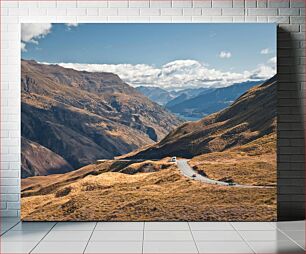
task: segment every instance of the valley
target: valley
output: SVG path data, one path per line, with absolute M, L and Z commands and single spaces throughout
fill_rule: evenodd
M 170 132 L 160 141 L 153 144 L 124 155 L 120 158 L 138 159 L 159 159 L 168 156 L 176 156 L 184 158 L 192 158 L 199 155 L 215 152 L 222 152 L 232 148 L 244 145 L 269 134 L 276 133 L 276 91 L 277 86 L 276 77 L 274 77 L 269 80 L 257 86 L 250 88 L 247 92 L 243 94 L 228 107 L 222 110 L 207 116 L 198 121 L 184 123 L 177 128 Z
M 40 91 L 25 93 L 23 110 L 25 125 L 23 130 L 25 150 L 23 156 L 25 177 L 21 183 L 22 220 L 27 221 L 96 221 L 261 221 L 274 221 L 276 216 L 276 77 L 249 89 L 226 108 L 194 122 L 182 122 L 156 104 L 148 103 L 161 112 L 157 114 L 147 109 L 146 113 L 139 111 L 139 119 L 144 122 L 151 120 L 158 137 L 152 139 L 152 133 L 143 132 L 142 128 L 134 128 L 133 123 L 125 124 L 123 112 L 140 110 L 138 102 L 145 99 L 135 91 L 134 98 L 130 98 L 125 94 L 116 96 L 126 98 L 127 103 L 113 103 L 113 108 L 107 118 L 99 113 L 100 107 L 90 110 L 62 103 L 61 92 L 47 96 L 50 91 Z M 58 137 L 65 146 L 40 140 L 43 144 L 33 141 L 47 136 L 35 135 L 34 126 L 26 123 L 40 123 L 47 135 L 53 138 Z M 74 154 L 73 149 L 68 153 L 84 159 L 78 168 L 71 168 L 71 158 L 59 148 L 71 149 L 71 145 L 80 143 L 81 147 L 75 146 L 78 153 Z M 158 117 L 164 113 L 174 123 L 165 130 L 168 119 L 161 119 L 159 123 L 151 117 Z M 70 139 L 65 139 L 63 124 L 67 120 L 70 134 Z M 95 131 L 101 133 L 101 144 L 98 136 L 90 136 L 92 126 L 96 127 Z M 133 144 L 129 150 L 124 150 L 120 142 Z M 48 160 L 41 160 L 40 151 L 47 156 Z M 113 152 L 110 144 L 114 145 L 121 152 Z M 61 108 L 68 108 L 69 113 L 61 114 Z M 97 98 L 92 104 L 95 105 L 104 102 Z M 50 171 L 41 171 L 46 165 L 50 167 Z M 174 156 L 178 162 L 170 160 Z M 70 115 L 76 112 L 75 119 Z M 51 104 L 43 103 L 47 99 Z M 97 150 L 92 149 L 97 146 Z

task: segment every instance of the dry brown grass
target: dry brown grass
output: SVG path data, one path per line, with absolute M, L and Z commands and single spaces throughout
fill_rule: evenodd
M 22 220 L 38 221 L 40 220 L 53 221 L 77 220 L 82 221 L 94 220 L 111 221 L 236 221 L 244 220 L 251 221 L 276 219 L 276 189 L 251 189 L 210 185 L 188 179 L 181 175 L 173 164 L 167 168 L 150 173 L 140 173 L 131 175 L 115 172 L 106 172 L 107 168 L 111 168 L 113 163 L 108 161 L 97 165 L 91 165 L 77 171 L 56 176 L 45 177 L 43 182 L 40 178 L 28 179 L 26 184 L 23 179 Z M 127 167 L 142 168 L 143 162 L 136 165 L 131 165 Z M 73 174 L 76 179 L 72 181 L 67 181 Z M 164 165 L 160 162 L 149 162 L 155 165 Z M 27 192 L 31 192 L 31 196 L 26 196 Z M 30 190 L 34 186 L 36 191 Z
M 242 146 L 227 150 L 228 151 L 210 153 L 195 157 L 189 162 L 193 168 L 200 172 L 204 172 L 209 178 L 218 180 L 224 178 L 230 178 L 234 180 L 234 182 L 241 184 L 254 185 L 276 185 L 276 134 L 270 134 L 247 144 Z

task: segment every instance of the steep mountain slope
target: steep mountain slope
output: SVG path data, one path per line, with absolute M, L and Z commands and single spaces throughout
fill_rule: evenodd
M 188 116 L 192 117 L 193 116 L 203 117 L 204 116 L 218 111 L 228 106 L 236 99 L 242 94 L 252 87 L 261 83 L 261 82 L 248 81 L 242 83 L 234 84 L 228 87 L 219 88 L 212 90 L 205 91 L 194 97 L 194 96 L 182 98 L 177 102 L 169 102 L 166 106 L 171 112 L 178 113 L 182 115 Z
M 47 65 L 39 64 L 34 61 L 28 61 L 22 60 L 21 70 L 22 108 L 22 136 L 47 148 L 63 158 L 75 169 L 91 163 L 97 159 L 110 158 L 114 156 L 126 153 L 143 146 L 159 140 L 175 127 L 179 125 L 181 121 L 158 105 L 139 93 L 133 88 L 122 81 L 117 75 L 110 73 L 93 73 L 64 68 L 56 65 Z M 27 170 L 31 170 L 28 165 Z
M 125 158 L 142 158 L 146 159 L 161 158 L 168 156 L 179 156 L 187 158 L 206 153 L 223 151 L 232 147 L 245 144 L 260 137 L 276 131 L 276 87 L 277 89 L 276 75 L 274 77 L 262 84 L 252 88 L 242 95 L 229 107 L 221 111 L 208 116 L 196 122 L 187 122 L 169 133 L 164 139 L 157 143 L 142 150 L 127 154 Z
M 140 86 L 135 89 L 147 97 L 151 100 L 161 105 L 165 105 L 168 102 L 174 98 L 174 96 L 169 92 L 165 90 L 158 87 L 144 86 Z
M 73 170 L 69 163 L 60 156 L 56 154 L 50 150 L 36 143 L 26 139 L 27 138 L 21 138 L 21 156 L 22 160 L 21 173 L 21 177 L 24 178 L 39 175 L 45 175 L 63 173 L 68 172 Z

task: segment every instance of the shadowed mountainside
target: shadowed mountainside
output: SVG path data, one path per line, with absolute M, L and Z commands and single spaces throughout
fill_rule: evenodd
M 175 127 L 183 122 L 155 103 L 149 100 L 123 81 L 116 75 L 112 73 L 93 73 L 64 68 L 57 65 L 45 65 L 32 61 L 22 60 L 21 67 L 22 121 L 22 136 L 30 141 L 35 142 L 60 156 L 69 163 L 71 167 L 75 169 L 91 163 L 97 159 L 109 158 L 126 153 L 159 140 Z M 23 170 L 29 171 L 39 165 L 30 165 L 34 160 L 27 158 L 27 164 L 23 166 Z M 44 155 L 36 150 L 36 161 L 43 159 Z M 51 171 L 44 165 L 45 173 Z M 44 170 L 35 170 L 35 174 Z M 30 146 L 24 146 L 25 150 Z
M 213 152 L 220 152 L 236 146 L 242 145 L 268 134 L 276 132 L 276 93 L 277 89 L 276 75 L 274 77 L 260 85 L 254 87 L 250 89 L 242 95 L 231 105 L 225 109 L 216 113 L 210 115 L 196 122 L 187 122 L 169 133 L 164 139 L 157 143 L 148 147 L 133 152 L 121 157 L 126 158 L 158 159 L 168 156 L 176 156 L 188 158 L 198 155 Z
M 74 170 L 67 161 L 57 154 L 46 148 L 42 146 L 37 143 L 33 142 L 22 137 L 21 142 L 21 156 L 22 160 L 21 167 L 21 176 L 22 178 L 34 176 L 39 175 L 45 175 L 63 173 L 68 172 Z

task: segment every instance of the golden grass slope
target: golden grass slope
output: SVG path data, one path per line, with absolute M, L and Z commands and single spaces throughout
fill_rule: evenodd
M 34 177 L 22 180 L 22 219 L 29 221 L 93 221 L 97 220 L 102 221 L 242 221 L 274 220 L 276 216 L 276 189 L 252 189 L 211 185 L 188 179 L 180 174 L 175 164 L 165 161 L 150 161 L 152 173 L 144 173 L 128 174 L 116 172 L 106 172 L 114 166 L 115 161 L 107 161 L 97 165 L 90 165 L 74 172 L 61 175 L 55 175 L 43 177 Z M 119 171 L 131 168 L 141 170 L 147 162 L 124 165 Z M 117 172 L 120 167 L 116 167 Z
M 255 140 L 247 144 L 224 151 L 205 154 L 192 158 L 189 163 L 195 170 L 206 174 L 209 178 L 217 180 L 225 178 L 231 179 L 238 184 L 251 185 L 270 185 L 275 186 L 277 178 L 276 161 L 276 133 L 272 133 Z

